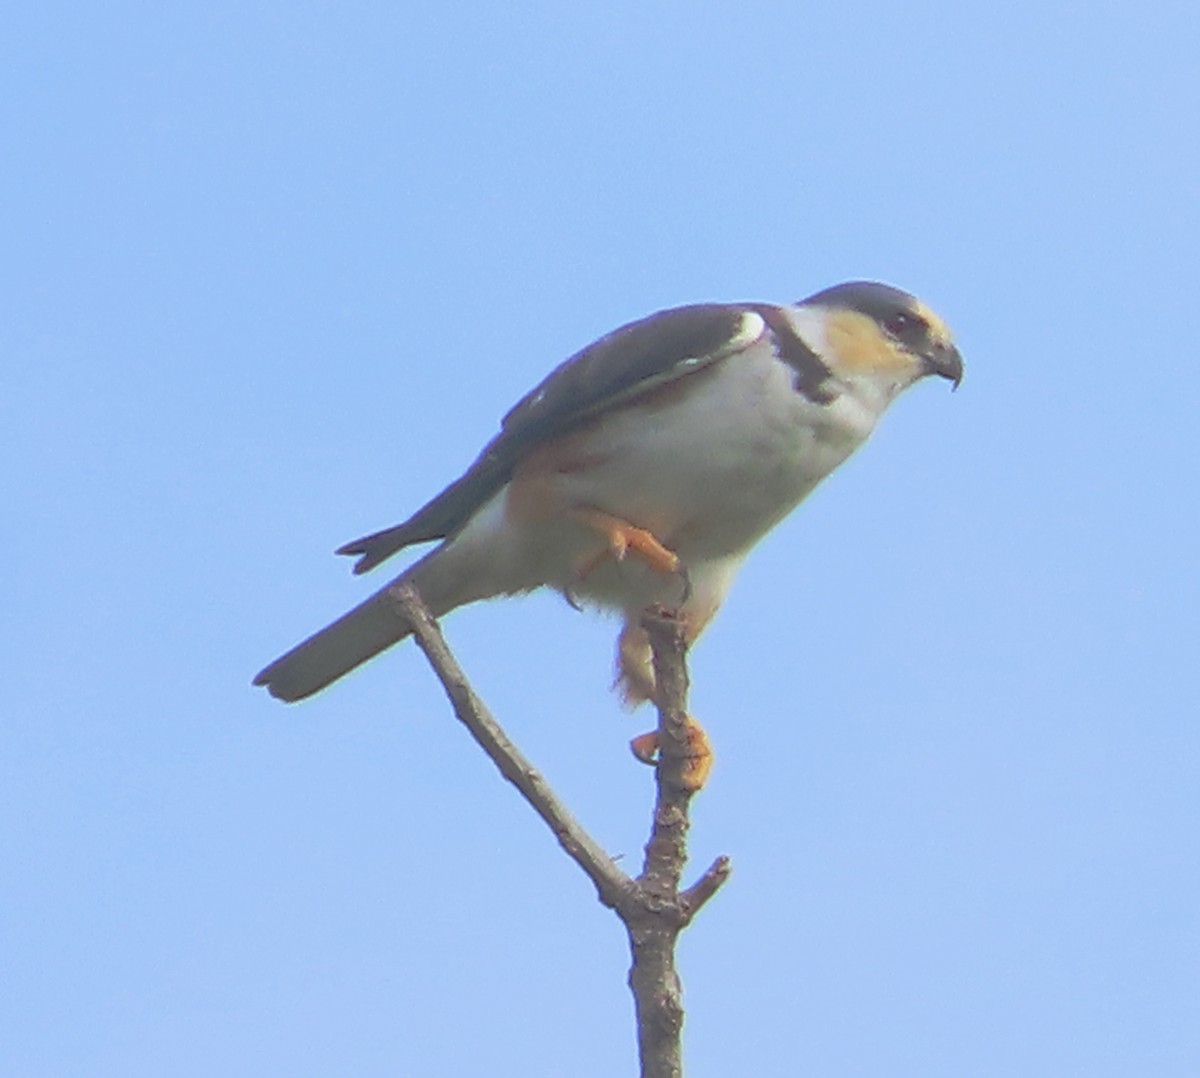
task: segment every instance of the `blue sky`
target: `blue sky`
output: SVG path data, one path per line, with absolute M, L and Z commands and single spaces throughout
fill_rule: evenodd
M 561 359 L 607 329 L 664 306 L 706 299 L 794 299 L 847 277 L 881 278 L 919 293 L 954 325 L 969 367 L 960 392 L 922 384 L 896 405 L 871 443 L 760 546 L 692 661 L 694 707 L 717 743 L 718 767 L 694 811 L 694 861 L 730 854 L 736 874 L 683 939 L 688 1075 L 1196 1075 L 1200 1053 L 1200 870 L 1197 865 L 1196 281 L 1200 275 L 1199 11 L 1194 4 L 610 5 L 171 4 L 29 5 L 6 13 L 1 38 L 0 475 L 7 515 L 0 542 L 5 598 L 0 780 L 0 1072 L 15 1075 L 618 1075 L 635 1070 L 625 939 L 584 879 L 456 725 L 415 648 L 398 649 L 323 696 L 289 709 L 248 687 L 255 669 L 374 588 L 329 554 L 340 542 L 400 520 L 464 468 L 511 404 Z M 651 718 L 625 715 L 607 689 L 614 626 L 541 595 L 457 612 L 445 628 L 480 692 L 602 843 L 634 860 L 644 842 L 652 783 L 624 746 Z

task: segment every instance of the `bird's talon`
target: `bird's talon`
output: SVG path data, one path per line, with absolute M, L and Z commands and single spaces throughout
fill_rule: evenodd
M 657 731 L 652 731 L 637 736 L 630 740 L 630 748 L 636 759 L 649 766 L 654 766 L 657 762 L 659 751 L 659 740 Z
M 692 596 L 693 592 L 691 577 L 687 567 L 681 560 L 677 569 L 678 574 L 681 578 L 682 586 L 680 601 L 681 606 L 687 603 Z

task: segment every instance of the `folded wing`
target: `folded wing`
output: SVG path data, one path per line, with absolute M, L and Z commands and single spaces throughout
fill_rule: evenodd
M 355 540 L 339 548 L 337 554 L 360 556 L 353 572 L 364 573 L 408 545 L 454 536 L 474 513 L 509 481 L 517 463 L 531 450 L 612 408 L 676 379 L 682 378 L 745 348 L 766 330 L 762 317 L 748 306 L 731 304 L 699 304 L 662 311 L 613 331 L 565 361 L 504 416 L 501 430 L 465 473 L 403 523 Z

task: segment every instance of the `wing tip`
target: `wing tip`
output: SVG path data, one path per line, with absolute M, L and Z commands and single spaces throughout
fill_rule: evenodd
M 335 555 L 359 557 L 352 570 L 355 575 L 360 575 L 372 569 L 406 547 L 436 536 L 428 536 L 415 528 L 412 519 L 404 524 L 395 526 L 348 542 L 335 550 Z
M 334 551 L 335 555 L 340 556 L 359 557 L 352 568 L 353 575 L 361 575 L 383 561 L 388 555 L 372 557 L 369 541 L 371 537 L 353 541 L 338 548 Z

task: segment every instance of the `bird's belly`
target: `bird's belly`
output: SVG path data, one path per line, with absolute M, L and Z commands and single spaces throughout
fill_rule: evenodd
M 651 402 L 624 409 L 599 421 L 587 438 L 587 454 L 594 464 L 559 476 L 560 493 L 572 503 L 594 506 L 649 531 L 687 561 L 722 558 L 743 553 L 785 515 L 856 447 L 865 435 L 833 406 L 815 404 L 793 388 L 791 370 L 773 357 L 746 357 L 695 377 L 697 382 L 665 403 Z

